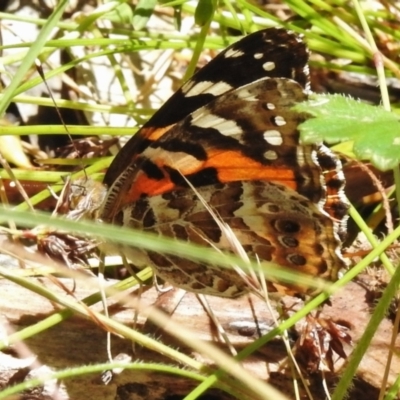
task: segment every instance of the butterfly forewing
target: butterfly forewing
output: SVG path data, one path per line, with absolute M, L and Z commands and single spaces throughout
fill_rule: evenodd
M 179 187 L 187 187 L 189 182 L 196 187 L 225 182 L 260 179 L 284 183 L 318 203 L 323 195 L 322 189 L 318 192 L 316 188 L 319 183 L 321 171 L 316 168 L 312 153 L 316 151 L 315 146 L 304 146 L 299 160 L 299 134 L 297 127 L 304 119 L 303 115 L 292 112 L 291 108 L 297 103 L 306 99 L 307 95 L 298 83 L 288 79 L 276 78 L 265 78 L 223 94 L 174 125 L 157 140 L 153 142 L 136 158 L 135 175 L 127 174 L 120 178 L 119 184 L 125 181 L 124 190 L 117 190 L 116 197 L 121 208 L 144 195 L 158 195 Z M 302 175 L 310 177 L 306 181 L 302 179 Z
M 121 150 L 107 171 L 104 182 L 107 186 L 111 186 L 115 181 L 134 161 L 135 156 L 140 153 L 149 145 L 149 141 L 159 137 L 158 128 L 163 129 L 178 122 L 196 110 L 228 91 L 250 83 L 264 77 L 280 77 L 294 79 L 304 88 L 308 86 L 309 76 L 307 63 L 309 55 L 308 50 L 303 41 L 295 33 L 284 29 L 271 28 L 256 32 L 245 37 L 227 48 L 211 61 L 188 81 L 164 104 L 142 128 Z

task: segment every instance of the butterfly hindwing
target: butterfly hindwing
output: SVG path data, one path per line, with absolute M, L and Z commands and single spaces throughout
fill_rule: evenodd
M 297 272 L 331 280 L 336 280 L 338 271 L 344 264 L 338 251 L 339 245 L 332 222 L 328 215 L 321 215 L 317 205 L 286 186 L 263 181 L 244 181 L 198 187 L 195 194 L 192 188 L 181 189 L 161 195 L 144 197 L 124 208 L 123 213 L 124 224 L 163 236 L 171 237 L 184 241 L 217 248 L 226 251 L 232 251 L 234 246 L 230 240 L 230 235 L 223 231 L 216 221 L 215 216 L 223 223 L 227 225 L 241 246 L 250 257 L 269 261 Z M 181 257 L 143 251 L 130 247 L 124 247 L 124 253 L 138 265 L 156 265 L 158 276 L 190 291 L 226 297 L 236 297 L 249 290 L 244 279 L 233 270 L 222 269 L 217 266 L 201 264 Z M 288 285 L 282 286 L 275 282 L 268 285 L 270 292 L 299 293 L 307 290 L 299 285 Z M 204 206 L 200 198 L 212 209 L 214 216 Z

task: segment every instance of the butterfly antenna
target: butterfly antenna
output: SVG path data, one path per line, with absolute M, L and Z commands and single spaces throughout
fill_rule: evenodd
M 46 87 L 50 97 L 52 100 L 55 107 L 55 109 L 60 120 L 63 125 L 66 132 L 76 153 L 76 154 L 80 154 L 74 142 L 66 124 L 58 107 L 55 100 L 51 90 L 47 82 L 40 60 L 36 59 L 35 64 L 37 71 Z M 81 168 L 83 171 L 86 179 L 87 181 L 88 177 L 82 161 L 81 162 Z M 79 159 L 81 160 L 80 156 Z

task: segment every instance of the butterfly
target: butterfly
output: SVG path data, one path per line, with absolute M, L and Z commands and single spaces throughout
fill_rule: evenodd
M 104 178 L 108 191 L 99 216 L 105 222 L 135 228 L 186 241 L 229 251 L 230 245 L 210 209 L 229 227 L 249 256 L 274 263 L 293 270 L 333 281 L 344 264 L 341 252 L 341 240 L 345 232 L 348 204 L 343 191 L 344 177 L 340 160 L 331 150 L 322 144 L 304 145 L 300 143 L 298 127 L 309 116 L 294 112 L 291 108 L 309 97 L 308 49 L 300 36 L 286 29 L 270 28 L 253 33 L 226 48 L 180 88 L 127 143 L 114 159 Z M 122 250 L 135 264 L 150 265 L 158 276 L 179 287 L 195 292 L 225 297 L 236 297 L 250 290 L 237 271 L 199 263 L 181 257 L 135 249 L 134 244 Z M 305 293 L 310 290 L 303 286 L 270 281 L 269 290 L 287 294 Z

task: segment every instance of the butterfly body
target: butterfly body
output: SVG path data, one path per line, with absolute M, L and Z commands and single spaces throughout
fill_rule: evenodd
M 324 144 L 301 145 L 297 127 L 309 116 L 293 112 L 292 107 L 308 98 L 307 50 L 303 42 L 294 34 L 282 29 L 268 29 L 248 36 L 225 50 L 182 87 L 128 143 L 114 161 L 104 179 L 109 189 L 101 211 L 101 217 L 104 221 L 137 228 L 194 243 L 212 246 L 220 250 L 231 250 L 231 244 L 216 221 L 213 212 L 230 228 L 249 256 L 272 262 L 314 276 L 334 280 L 339 269 L 344 266 L 340 253 L 340 235 L 344 233 L 347 204 L 343 191 L 344 180 L 339 159 Z M 184 258 L 138 250 L 133 245 L 123 251 L 135 262 L 152 265 L 158 275 L 176 285 L 195 292 L 230 297 L 241 295 L 249 289 L 236 271 L 192 262 Z M 307 292 L 306 287 L 270 284 L 270 290 L 286 293 Z M 229 68 L 230 74 L 223 67 Z

